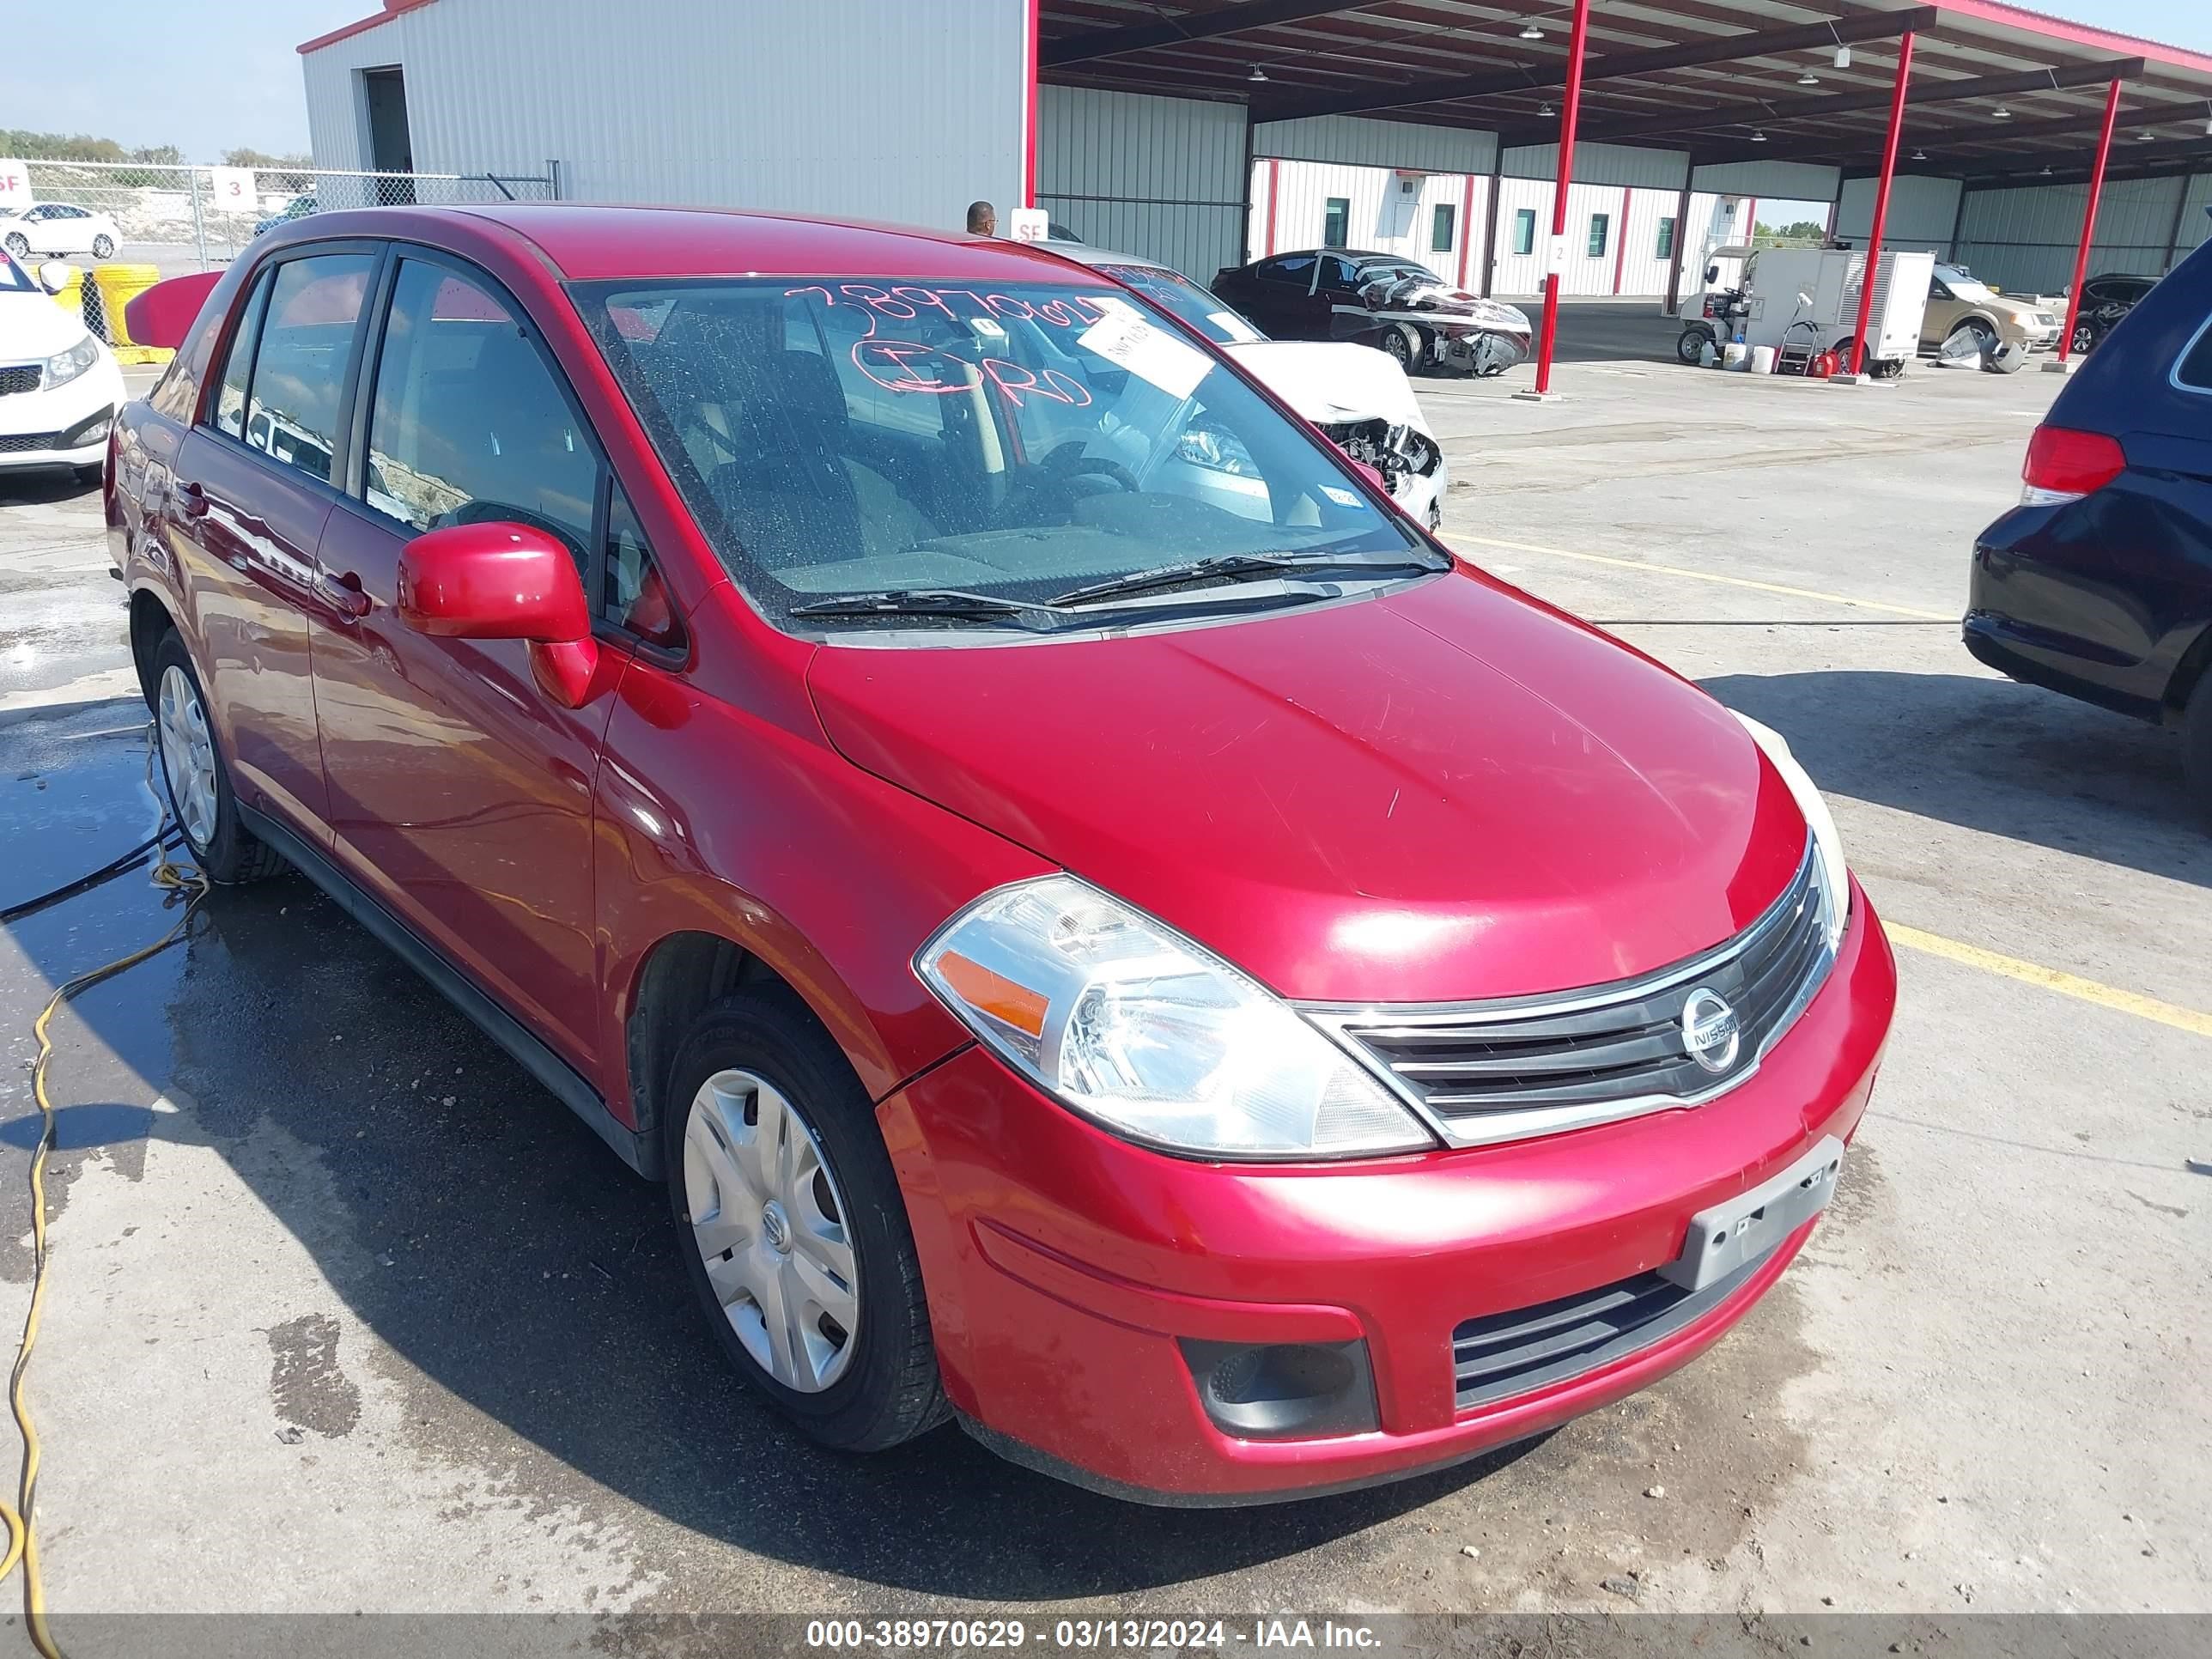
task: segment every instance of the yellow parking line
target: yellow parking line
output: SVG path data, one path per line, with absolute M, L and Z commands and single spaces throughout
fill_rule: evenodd
M 1956 621 L 1956 613 L 1936 612 L 1849 596 L 1673 566 L 1517 542 L 1455 533 L 1444 539 L 1492 549 L 1543 555 L 1644 573 L 1659 574 L 1813 601 L 1872 610 L 1926 621 Z
M 1884 928 L 1893 943 L 2203 1036 L 2212 1036 L 2212 1014 L 2208 1014 L 1887 921 Z

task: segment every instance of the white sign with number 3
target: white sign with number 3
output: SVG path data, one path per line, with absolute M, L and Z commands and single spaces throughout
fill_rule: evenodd
M 217 212 L 244 213 L 258 211 L 258 201 L 256 189 L 254 170 L 249 167 L 216 167 L 209 169 L 211 177 L 214 208 Z

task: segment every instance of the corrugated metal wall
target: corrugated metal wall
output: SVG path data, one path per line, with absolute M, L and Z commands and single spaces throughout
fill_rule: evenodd
M 2071 280 L 2086 195 L 2082 184 L 1971 191 L 1967 196 L 1956 257 L 1982 278 L 2009 291 L 2052 294 Z M 2185 198 L 2194 180 L 2174 179 L 2116 180 L 2106 185 L 2100 204 L 2088 271 L 2160 274 L 2168 268 L 2169 240 L 2177 232 L 2176 207 L 2180 206 L 2181 252 L 2202 240 L 2205 228 L 2200 213 L 2193 225 Z
M 1488 195 L 1488 177 L 1462 173 L 1401 173 L 1383 167 L 1261 158 L 1253 163 L 1253 212 L 1247 258 L 1322 246 L 1329 199 L 1341 199 L 1348 204 L 1346 244 L 1354 249 L 1397 254 L 1425 264 L 1446 281 L 1459 282 L 1462 251 L 1469 255 L 1468 277 L 1479 286 L 1480 247 Z M 1432 248 L 1435 212 L 1439 205 L 1451 208 L 1452 232 L 1448 249 Z M 1275 239 L 1272 248 L 1266 242 L 1271 222 Z M 1270 182 L 1275 193 L 1272 219 L 1269 211 Z M 1467 210 L 1470 180 L 1474 210 Z
M 2187 179 L 2179 234 L 2177 242 L 2177 259 L 2212 238 L 2212 173 L 2202 173 Z
M 1774 200 L 1828 202 L 1834 200 L 1840 168 L 1825 164 L 1790 161 L 1753 161 L 1701 165 L 1695 169 L 1693 182 L 1697 188 L 1719 193 Z
M 1884 236 L 1885 248 L 1929 252 L 1948 258 L 1962 186 L 1954 179 L 1900 174 L 1894 178 Z M 1878 180 L 1863 178 L 1846 180 L 1837 211 L 1835 234 L 1862 247 L 1870 233 L 1874 199 Z
M 1676 216 L 1680 204 L 1678 190 L 1575 183 L 1569 187 L 1562 295 L 1587 297 L 1662 297 L 1668 287 L 1668 259 L 1658 252 L 1659 222 Z M 1541 291 L 1554 189 L 1548 180 L 1508 178 L 1501 182 L 1498 255 L 1492 291 L 1500 297 L 1533 296 Z M 1707 192 L 1692 193 L 1688 227 L 1676 226 L 1674 243 L 1685 262 L 1684 292 L 1695 292 L 1699 288 L 1698 257 L 1710 244 L 1720 199 Z M 1603 252 L 1593 254 L 1598 216 L 1605 217 Z M 1516 252 L 1525 239 L 1533 251 L 1525 254 Z
M 561 161 L 571 199 L 747 206 L 960 228 L 968 200 L 1020 201 L 1024 142 L 1025 0 L 964 0 L 956 8 L 886 5 L 873 0 L 653 0 L 650 27 L 636 27 L 602 0 L 438 0 L 304 58 L 312 148 L 318 166 L 355 168 L 366 165 L 359 70 L 395 64 L 404 67 L 415 167 L 423 171 L 540 173 L 549 157 Z M 889 118 L 846 118 L 857 111 Z
M 1344 116 L 1326 116 L 1259 124 L 1253 129 L 1255 156 L 1448 173 L 1486 173 L 1492 170 L 1498 145 L 1493 133 Z
M 1680 190 L 1689 160 L 1686 152 L 1597 143 L 1577 144 L 1573 169 L 1575 184 L 1638 186 Z M 1558 145 L 1554 144 L 1510 148 L 1504 152 L 1503 171 L 1507 177 L 1549 180 L 1556 176 Z
M 1246 110 L 1243 105 L 1045 85 L 1040 91 L 1039 204 L 1090 244 L 1161 260 L 1204 283 L 1220 267 L 1241 263 L 1244 220 Z

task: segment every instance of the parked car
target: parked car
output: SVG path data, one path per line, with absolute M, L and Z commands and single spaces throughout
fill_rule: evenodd
M 1155 261 L 1054 238 L 1044 245 L 1051 251 L 1089 266 L 1138 291 L 1240 362 L 1279 398 L 1358 462 L 1374 467 L 1401 507 L 1432 530 L 1438 526 L 1450 474 L 1443 451 L 1402 368 L 1385 353 L 1349 342 L 1279 342 L 1268 339 L 1220 299 L 1179 271 Z M 1235 471 L 1246 465 L 1249 458 L 1202 451 L 1210 463 Z
M 65 203 L 43 203 L 20 211 L 0 225 L 0 246 L 17 259 L 85 253 L 98 260 L 112 258 L 122 235 L 114 221 L 104 213 Z
M 311 215 L 318 210 L 317 198 L 313 191 L 295 196 L 276 214 L 259 220 L 255 225 L 254 233 L 257 236 L 281 224 Z
M 225 883 L 295 864 L 451 997 L 639 1172 L 665 1182 L 688 1279 L 730 1361 L 797 1425 L 832 1446 L 881 1449 L 951 1417 L 1015 1460 L 1125 1496 L 1168 1503 L 1253 1502 L 1397 1477 L 1466 1458 L 1638 1389 L 1720 1338 L 1778 1278 L 1811 1231 L 1867 1100 L 1893 1012 L 1894 963 L 1818 793 L 1783 741 L 1638 653 L 1452 558 L 1336 449 L 1134 291 L 1034 246 L 733 213 L 502 204 L 318 214 L 262 238 L 224 272 L 151 399 L 129 407 L 112 452 L 107 516 L 170 800 L 193 854 Z M 1194 441 L 1243 455 L 1258 495 L 1188 460 Z
M 125 399 L 122 376 L 111 350 L 88 331 L 80 315 L 55 303 L 52 295 L 65 289 L 78 273 L 56 261 L 45 264 L 35 276 L 8 253 L 0 252 L 0 471 L 73 467 L 85 482 L 98 478 L 112 418 Z
M 2080 305 L 2075 308 L 2071 350 L 2074 355 L 2085 355 L 2094 348 L 2116 323 L 2146 296 L 2159 279 L 2154 276 L 2109 274 L 2088 279 L 2083 285 Z M 2071 284 L 2061 290 L 2058 305 L 2048 308 L 2062 313 L 2071 297 Z
M 1454 288 L 1425 266 L 1398 255 L 1340 250 L 1309 250 L 1276 255 L 1217 273 L 1212 289 L 1272 337 L 1288 340 L 1352 341 L 1384 349 L 1408 372 L 1428 366 L 1451 367 L 1480 375 L 1494 375 L 1528 357 L 1533 325 L 1520 309 Z
M 1919 342 L 1923 349 L 1964 349 L 1969 342 L 1985 355 L 1999 345 L 2018 345 L 2032 352 L 2054 349 L 2063 327 L 2063 317 L 2048 311 L 2035 297 L 2008 296 L 1989 288 L 1963 266 L 1939 262 L 1935 266 Z
M 2179 733 L 2191 792 L 2209 820 L 2212 814 L 2212 244 L 2208 242 L 2150 290 L 2063 386 L 2027 446 L 2021 502 L 1983 531 L 1975 545 L 1963 641 L 1978 660 L 2013 678 L 2163 726 Z

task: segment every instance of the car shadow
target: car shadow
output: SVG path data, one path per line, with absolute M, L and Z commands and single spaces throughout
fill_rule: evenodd
M 1990 677 L 1836 671 L 1772 675 L 1724 675 L 1700 682 L 1721 702 L 1779 731 L 1823 791 L 2203 886 L 2212 886 L 2212 847 L 2191 805 L 2182 775 L 2180 747 L 2169 732 L 2041 690 Z
M 317 1273 L 387 1351 L 376 1370 L 404 1392 L 404 1419 L 426 1453 L 497 1462 L 518 1484 L 588 1505 L 611 1492 L 684 1528 L 753 1554 L 924 1595 L 1025 1602 L 1131 1593 L 1267 1563 L 1360 1532 L 1514 1462 L 1534 1442 L 1407 1482 L 1285 1505 L 1218 1511 L 1141 1509 L 1004 1462 L 950 1425 L 891 1452 L 863 1458 L 827 1452 L 791 1429 L 727 1369 L 691 1297 L 664 1190 L 624 1171 L 597 1139 L 419 978 L 297 875 L 216 891 L 203 904 L 188 943 L 71 1006 L 83 1024 L 58 1124 L 53 1209 L 88 1158 L 105 1158 L 139 1179 L 150 1140 L 212 1148 L 313 1258 Z M 172 920 L 135 872 L 9 925 L 0 939 L 52 983 L 151 939 Z M 40 858 L 12 877 L 0 903 L 27 896 L 143 832 L 143 748 L 109 741 L 113 799 L 99 825 L 58 775 L 56 814 L 40 826 Z M 0 1123 L 0 1157 L 16 1168 L 40 1132 L 35 1114 Z M 46 990 L 5 984 L 7 1018 L 27 1023 Z M 15 1279 L 28 1269 L 18 1251 L 0 1264 Z M 114 1055 L 104 1072 L 82 1056 Z
M 97 480 L 80 483 L 71 470 L 53 468 L 32 470 L 0 470 L 0 507 L 24 505 L 48 505 L 74 501 L 88 495 L 97 495 L 102 487 Z

